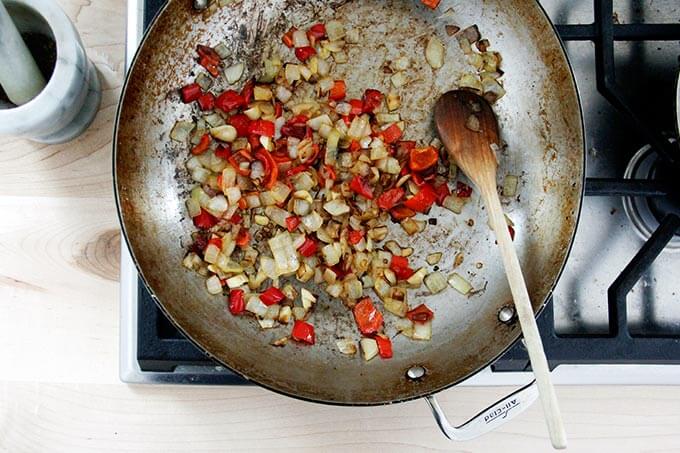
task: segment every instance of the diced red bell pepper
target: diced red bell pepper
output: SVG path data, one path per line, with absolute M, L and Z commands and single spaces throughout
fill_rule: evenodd
M 363 238 L 365 234 L 366 233 L 362 230 L 350 230 L 348 233 L 348 241 L 351 245 L 355 245 L 359 243 Z
M 240 289 L 232 289 L 229 294 L 229 310 L 233 315 L 237 315 L 243 313 L 245 309 L 245 304 L 244 291 Z
M 248 207 L 246 199 L 242 197 L 238 200 L 237 204 L 239 208 L 240 209 L 244 210 L 245 209 Z
M 417 212 L 426 212 L 430 209 L 437 199 L 437 195 L 431 184 L 425 182 L 421 187 L 418 193 L 403 203 L 408 208 L 412 209 Z
M 278 118 L 282 116 L 283 114 L 283 106 L 280 102 L 276 102 L 275 105 L 275 117 Z
M 317 252 L 318 248 L 317 242 L 312 239 L 307 237 L 303 243 L 298 248 L 299 253 L 304 257 L 308 257 L 312 256 Z
M 390 144 L 397 142 L 401 138 L 403 133 L 397 124 L 393 124 L 382 133 L 385 143 Z
M 274 137 L 275 131 L 275 126 L 274 122 L 260 119 L 251 122 L 249 130 L 249 133 L 254 135 L 270 137 Z
M 357 115 L 361 115 L 363 112 L 364 104 L 362 100 L 360 99 L 352 99 L 348 101 L 351 106 L 350 115 L 356 116 Z
M 382 104 L 383 95 L 380 91 L 373 89 L 367 89 L 364 94 L 362 99 L 363 103 L 363 113 L 372 113 Z
M 508 229 L 511 237 L 511 240 L 514 241 L 515 237 L 515 229 L 510 225 L 508 225 Z
M 408 258 L 404 257 L 393 255 L 390 264 L 390 268 L 395 274 L 398 280 L 405 280 L 411 277 L 415 272 L 414 270 L 409 267 Z
M 352 191 L 370 200 L 374 199 L 373 198 L 373 189 L 365 179 L 359 175 L 355 175 L 351 181 L 349 186 Z
M 235 241 L 236 245 L 242 248 L 246 247 L 249 243 L 251 238 L 250 232 L 246 229 L 245 228 L 241 228 L 238 233 L 235 239 Z
M 220 146 L 214 151 L 215 156 L 222 159 L 227 160 L 231 154 L 231 146 L 228 144 L 224 144 Z
M 378 197 L 377 202 L 378 207 L 383 210 L 388 211 L 398 204 L 401 201 L 405 194 L 405 190 L 399 186 L 384 192 Z
M 346 83 L 342 80 L 336 80 L 333 86 L 330 90 L 328 96 L 330 100 L 339 101 L 346 97 Z
M 230 223 L 234 224 L 234 225 L 242 223 L 243 219 L 243 217 L 237 212 L 235 213 L 234 213 L 230 219 Z
M 253 100 L 254 94 L 255 80 L 250 78 L 244 85 L 242 89 L 240 94 L 244 102 L 244 106 L 249 104 Z
M 206 230 L 212 227 L 217 223 L 218 219 L 213 216 L 208 212 L 201 207 L 201 213 L 193 218 L 193 223 L 197 228 Z
M 337 175 L 335 170 L 332 165 L 324 164 L 319 170 L 319 175 L 324 181 L 329 179 L 334 181 L 337 179 Z
M 306 122 L 310 119 L 304 115 L 299 115 L 294 117 L 290 120 L 281 128 L 281 132 L 282 136 L 288 136 L 297 138 L 301 140 L 305 137 L 307 130 Z
M 190 103 L 198 100 L 202 93 L 201 87 L 196 83 L 192 83 L 181 88 L 180 92 L 183 103 Z
M 222 239 L 218 237 L 212 237 L 214 238 L 210 238 L 208 242 L 208 245 L 213 245 L 218 248 L 221 249 L 222 247 Z
M 291 177 L 301 173 L 309 169 L 309 166 L 307 165 L 302 164 L 292 168 L 286 171 L 286 175 L 287 177 Z
M 390 213 L 392 217 L 395 221 L 399 221 L 403 220 L 407 218 L 413 217 L 417 214 L 415 211 L 407 207 L 403 206 L 398 206 L 391 209 Z
M 205 133 L 201 138 L 198 144 L 192 148 L 191 153 L 194 155 L 200 155 L 206 152 L 209 148 L 212 141 L 211 135 L 209 133 Z
M 203 111 L 213 110 L 215 105 L 215 97 L 212 93 L 208 92 L 203 94 L 199 97 L 197 101 L 200 109 Z
M 473 189 L 469 186 L 461 181 L 457 181 L 456 188 L 456 193 L 457 197 L 462 198 L 468 198 L 471 196 Z
M 296 216 L 290 216 L 285 219 L 286 227 L 289 232 L 291 232 L 295 231 L 300 224 L 301 222 L 300 218 Z
M 271 287 L 260 294 L 259 298 L 265 305 L 270 306 L 276 304 L 285 299 L 285 295 L 282 291 L 275 287 Z
M 282 39 L 283 43 L 289 48 L 293 48 L 294 47 L 293 36 L 294 32 L 298 30 L 296 29 L 298 28 L 292 27 L 283 35 Z
M 208 59 L 215 64 L 219 64 L 221 59 L 218 53 L 211 47 L 199 44 L 197 47 L 197 52 L 200 57 L 203 57 Z
M 263 163 L 264 167 L 265 176 L 264 185 L 267 189 L 271 189 L 277 181 L 279 174 L 279 170 L 278 165 L 269 152 L 261 148 L 255 153 L 255 158 L 259 160 Z
M 245 137 L 249 135 L 250 127 L 252 121 L 244 114 L 237 114 L 229 117 L 229 124 L 233 126 L 236 130 L 239 137 Z
M 410 151 L 409 166 L 412 171 L 419 172 L 430 168 L 438 162 L 439 157 L 439 153 L 437 149 L 431 146 L 424 148 L 416 148 Z
M 359 141 L 357 140 L 353 140 L 350 142 L 350 146 L 349 148 L 350 152 L 359 152 L 361 149 L 361 145 Z
M 300 320 L 296 320 L 293 327 L 291 335 L 294 340 L 312 345 L 315 343 L 315 334 L 313 325 Z
M 239 93 L 234 90 L 227 90 L 218 97 L 215 102 L 215 106 L 219 109 L 225 112 L 229 112 L 238 108 L 246 106 L 247 104 L 243 98 Z
M 411 310 L 406 313 L 407 318 L 414 322 L 420 323 L 424 323 L 429 321 L 434 318 L 434 313 L 424 304 L 420 304 L 420 305 Z
M 317 53 L 314 47 L 308 46 L 305 47 L 295 48 L 295 54 L 298 59 L 303 62 L 308 62 L 306 61 Z
M 376 333 L 383 327 L 383 316 L 375 307 L 370 298 L 367 297 L 360 300 L 354 307 L 353 312 L 357 325 L 361 333 L 365 335 L 371 335 Z
M 312 38 L 316 41 L 326 38 L 327 34 L 325 25 L 322 23 L 318 23 L 309 28 L 307 32 L 308 38 Z
M 442 205 L 444 201 L 444 199 L 450 195 L 451 193 L 449 188 L 447 182 L 444 182 L 434 188 L 437 196 L 437 203 L 438 205 Z
M 421 0 L 422 3 L 427 7 L 434 10 L 435 9 L 438 7 L 441 1 L 442 0 Z
M 215 63 L 214 60 L 206 56 L 201 56 L 198 61 L 200 65 L 204 67 L 213 77 L 219 77 L 219 63 Z
M 391 340 L 387 337 L 382 335 L 376 335 L 374 338 L 377 344 L 378 350 L 380 357 L 385 359 L 393 357 L 393 352 Z

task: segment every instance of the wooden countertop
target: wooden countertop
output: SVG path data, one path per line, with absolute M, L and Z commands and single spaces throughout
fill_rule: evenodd
M 373 408 L 340 408 L 307 403 L 276 395 L 260 388 L 231 388 L 127 386 L 118 381 L 118 274 L 120 242 L 111 183 L 111 132 L 124 69 L 125 3 L 119 0 L 58 0 L 75 23 L 100 74 L 104 89 L 102 108 L 90 130 L 77 141 L 53 147 L 5 137 L 0 138 L 0 452 L 187 451 L 283 450 L 336 451 L 367 449 L 383 451 L 443 450 L 466 451 L 550 451 L 539 403 L 494 433 L 472 442 L 452 444 L 437 431 L 424 401 Z M 680 387 L 557 387 L 572 451 L 680 451 Z M 441 394 L 442 406 L 457 423 L 481 409 L 508 389 L 482 388 L 455 388 Z

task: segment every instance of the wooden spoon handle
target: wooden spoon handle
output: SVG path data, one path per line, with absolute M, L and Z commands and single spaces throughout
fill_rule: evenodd
M 543 408 L 552 444 L 555 449 L 565 449 L 567 442 L 566 435 L 554 388 L 550 376 L 550 372 L 527 289 L 516 252 L 506 222 L 497 191 L 494 179 L 490 184 L 484 184 L 480 189 L 489 213 L 490 221 L 497 238 L 511 291 L 531 363 L 532 369 L 536 379 Z

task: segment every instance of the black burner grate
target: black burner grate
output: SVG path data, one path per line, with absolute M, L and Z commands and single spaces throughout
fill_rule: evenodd
M 626 296 L 680 228 L 680 218 L 671 214 L 666 217 L 656 231 L 610 287 L 608 294 L 609 333 L 597 335 L 558 335 L 555 330 L 552 302 L 548 304 L 538 320 L 548 358 L 552 368 L 562 364 L 680 363 L 680 336 L 649 336 L 631 335 L 627 326 Z M 557 29 L 563 41 L 590 41 L 595 42 L 597 82 L 598 90 L 614 106 L 624 114 L 669 165 L 680 168 L 680 154 L 677 144 L 670 143 L 661 132 L 638 116 L 636 109 L 627 101 L 616 81 L 614 41 L 680 41 L 680 24 L 615 24 L 613 17 L 613 0 L 594 0 L 595 23 L 583 25 L 557 25 Z M 173 371 L 179 366 L 203 365 L 214 367 L 214 362 L 181 335 L 161 312 L 140 280 L 138 303 L 138 361 L 143 371 Z M 661 197 L 668 196 L 670 189 L 657 181 L 620 179 L 589 178 L 586 183 L 586 196 L 608 196 Z M 530 369 L 526 350 L 520 341 L 492 366 L 495 371 L 520 371 Z M 166 0 L 146 0 L 144 22 L 145 29 Z M 226 370 L 205 382 L 229 384 L 245 382 Z M 202 382 L 199 377 L 195 382 Z

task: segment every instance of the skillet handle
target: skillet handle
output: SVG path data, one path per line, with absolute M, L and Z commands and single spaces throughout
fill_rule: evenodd
M 454 441 L 464 441 L 474 439 L 495 429 L 518 415 L 528 408 L 539 396 L 536 381 L 532 382 L 488 407 L 464 423 L 455 427 L 450 424 L 434 396 L 427 396 L 426 400 L 439 427 L 446 437 Z

